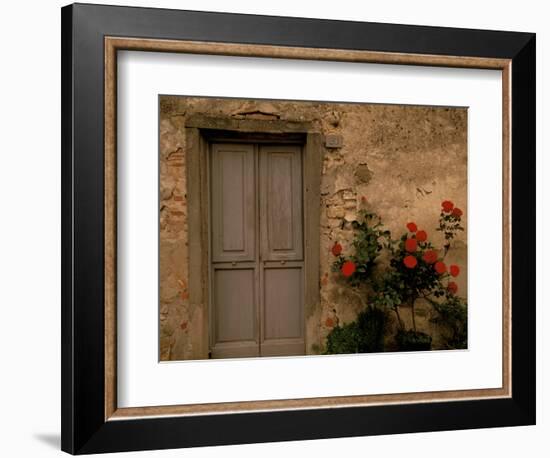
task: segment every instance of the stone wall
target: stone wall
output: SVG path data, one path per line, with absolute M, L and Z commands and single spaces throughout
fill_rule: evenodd
M 334 149 L 325 149 L 321 182 L 321 235 L 320 272 L 321 306 L 306 319 L 306 352 L 314 354 L 322 351 L 326 336 L 335 325 L 353 320 L 362 306 L 361 301 L 351 293 L 338 274 L 332 274 L 331 268 L 334 258 L 330 251 L 334 241 L 339 241 L 347 254 L 354 234 L 349 225 L 341 222 L 353 220 L 362 206 L 378 213 L 395 239 L 405 231 L 405 224 L 411 220 L 428 232 L 430 240 L 437 246 L 442 246 L 442 236 L 436 230 L 441 200 L 450 199 L 464 210 L 463 225 L 467 228 L 467 110 L 462 108 L 275 101 L 162 96 L 160 102 L 160 337 L 161 360 L 195 359 L 202 326 L 202 309 L 189 305 L 187 243 L 192 234 L 187 233 L 187 211 L 185 169 L 185 118 L 198 113 L 219 117 L 274 119 L 312 122 L 316 130 L 324 134 L 337 134 L 343 137 L 343 147 Z M 453 243 L 446 261 L 461 265 L 461 274 L 457 279 L 460 296 L 467 297 L 467 237 L 465 231 Z M 434 346 L 438 345 L 438 330 L 429 321 L 429 309 L 420 304 L 417 311 L 417 327 L 435 335 Z M 410 320 L 409 313 L 403 313 L 405 321 Z

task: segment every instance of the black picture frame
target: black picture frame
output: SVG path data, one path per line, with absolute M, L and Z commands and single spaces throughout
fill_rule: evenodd
M 75 454 L 296 440 L 524 425 L 535 424 L 536 413 L 535 278 L 535 34 L 526 33 L 278 17 L 79 4 L 62 7 L 62 410 L 62 450 Z M 132 37 L 271 45 L 512 59 L 512 198 L 512 394 L 512 398 L 438 402 L 212 415 L 205 415 L 104 421 L 105 376 L 104 271 L 104 36 Z

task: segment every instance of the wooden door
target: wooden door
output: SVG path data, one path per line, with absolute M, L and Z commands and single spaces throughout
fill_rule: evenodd
M 213 358 L 296 355 L 304 354 L 303 278 L 302 158 L 300 145 L 270 145 L 239 143 L 212 143 L 211 149 L 211 353 Z
M 299 147 L 287 145 L 275 145 L 259 147 L 260 253 L 260 287 L 262 292 L 261 351 L 263 356 L 304 354 L 303 321 L 303 259 L 302 182 L 301 152 Z

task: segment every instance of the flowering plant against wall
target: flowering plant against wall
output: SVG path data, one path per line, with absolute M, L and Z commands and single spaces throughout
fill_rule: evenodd
M 333 264 L 332 271 L 339 272 L 349 281 L 352 286 L 359 286 L 370 281 L 378 258 L 385 247 L 388 247 L 391 242 L 391 234 L 389 230 L 384 230 L 380 218 L 374 213 L 363 210 L 358 211 L 358 218 L 351 223 L 355 233 L 355 237 L 352 243 L 353 254 L 346 256 L 343 255 L 343 247 L 338 241 L 334 243 L 331 249 L 333 255 L 337 258 Z
M 432 337 L 417 328 L 415 307 L 420 299 L 431 305 L 436 315 L 434 321 L 449 329 L 446 338 L 449 347 L 460 347 L 465 345 L 466 321 L 466 301 L 458 296 L 458 286 L 454 278 L 460 275 L 460 266 L 446 263 L 446 258 L 455 235 L 464 230 L 461 224 L 462 210 L 456 207 L 453 202 L 447 200 L 442 202 L 437 230 L 443 233 L 445 242 L 441 248 L 436 247 L 430 240 L 428 232 L 412 221 L 405 224 L 403 233 L 399 239 L 393 240 L 389 231 L 383 229 L 382 221 L 373 213 L 363 212 L 361 221 L 354 223 L 355 237 L 352 243 L 354 254 L 347 256 L 342 255 L 342 247 L 337 241 L 333 247 L 333 253 L 337 258 L 333 265 L 333 270 L 339 270 L 352 288 L 368 283 L 373 294 L 364 301 L 371 307 L 394 312 L 398 323 L 395 340 L 400 350 L 423 350 L 431 348 Z M 374 266 L 378 258 L 384 251 L 389 257 L 388 265 L 380 271 L 375 271 Z M 412 328 L 407 330 L 402 315 L 402 308 L 409 308 L 411 316 Z

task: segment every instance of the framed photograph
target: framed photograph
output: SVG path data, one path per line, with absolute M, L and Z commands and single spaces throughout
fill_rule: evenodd
M 76 4 L 62 10 L 62 450 L 78 454 L 535 424 L 535 34 L 525 33 Z

